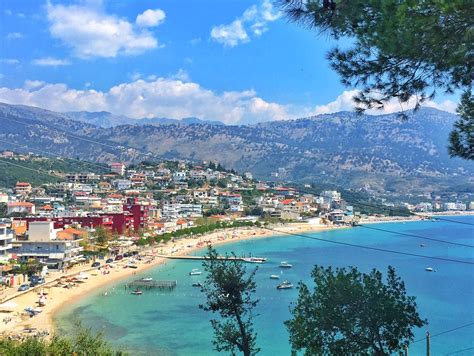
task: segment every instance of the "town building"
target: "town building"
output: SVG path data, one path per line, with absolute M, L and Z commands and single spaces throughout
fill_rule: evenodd
M 1 219 L 3 220 L 0 220 L 0 261 L 7 261 L 9 257 L 12 247 L 12 243 L 14 235 L 12 230 L 10 221 L 5 219 Z
M 8 203 L 7 204 L 7 215 L 18 214 L 35 214 L 35 205 L 29 202 L 10 202 Z
M 112 163 L 110 164 L 110 168 L 111 172 L 115 173 L 122 176 L 125 174 L 126 167 L 125 164 L 118 162 L 116 163 Z
M 16 194 L 23 195 L 27 195 L 31 193 L 32 189 L 32 187 L 30 183 L 24 182 L 17 182 L 15 187 L 14 190 Z
M 33 258 L 52 269 L 61 269 L 80 260 L 83 257 L 81 252 L 84 249 L 80 246 L 81 238 L 69 240 L 63 240 L 57 237 L 58 230 L 54 228 L 54 221 L 38 221 L 30 222 L 28 228 L 27 239 L 14 242 L 12 251 L 20 261 L 25 262 Z

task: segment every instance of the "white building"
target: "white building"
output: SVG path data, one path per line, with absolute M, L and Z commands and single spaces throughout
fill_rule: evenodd
M 319 195 L 324 198 L 324 202 L 326 202 L 333 203 L 331 202 L 337 203 L 341 201 L 341 196 L 340 192 L 334 191 L 324 191 Z
M 28 232 L 28 239 L 25 241 L 19 241 L 15 242 L 12 252 L 18 256 L 21 261 L 27 261 L 30 259 L 35 259 L 53 269 L 60 269 L 79 260 L 82 256 L 83 247 L 79 246 L 82 239 L 68 240 L 57 239 L 56 233 L 60 230 L 54 229 L 54 222 L 50 221 L 38 221 L 29 223 Z
M 125 164 L 121 163 L 112 163 L 111 165 L 110 163 L 110 168 L 111 172 L 115 173 L 122 176 L 125 174 L 125 170 L 126 168 Z
M 165 202 L 162 208 L 162 218 L 171 218 L 192 217 L 202 217 L 202 205 L 198 204 L 171 203 Z
M 11 251 L 12 247 L 13 236 L 13 232 L 10 228 L 10 224 L 5 221 L 0 220 L 0 260 L 3 260 L 8 259 L 9 252 Z
M 129 180 L 121 179 L 117 180 L 112 181 L 113 186 L 118 190 L 126 190 L 131 188 L 132 184 L 133 183 Z

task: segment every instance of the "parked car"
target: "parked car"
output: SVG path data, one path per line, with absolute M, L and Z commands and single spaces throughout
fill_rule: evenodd
M 124 256 L 122 255 L 118 255 L 115 257 L 115 261 L 117 261 L 122 260 Z
M 109 264 L 114 262 L 114 259 L 110 258 L 106 260 L 106 264 Z
M 37 284 L 44 284 L 46 282 L 44 278 L 43 277 L 40 277 L 39 279 L 38 277 Z
M 132 255 L 130 253 L 126 252 L 123 254 L 124 259 L 125 257 L 129 257 Z
M 27 284 L 22 284 L 18 289 L 18 291 L 25 291 L 29 289 L 31 287 Z
M 93 262 L 91 266 L 93 268 L 102 266 L 101 265 L 101 263 L 97 261 L 95 262 Z
M 34 276 L 30 277 L 30 287 L 34 287 L 38 285 L 44 284 L 45 283 L 45 279 L 42 277 L 37 276 Z

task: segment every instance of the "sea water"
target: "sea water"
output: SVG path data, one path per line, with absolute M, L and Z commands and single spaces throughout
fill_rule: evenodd
M 256 276 L 257 288 L 256 296 L 260 301 L 256 309 L 255 328 L 258 332 L 258 345 L 261 349 L 260 355 L 290 355 L 290 347 L 284 321 L 290 318 L 289 306 L 297 299 L 297 289 L 277 290 L 275 285 L 286 279 L 295 284 L 300 280 L 312 286 L 310 274 L 314 265 L 347 267 L 356 266 L 365 273 L 376 267 L 385 273 L 388 265 L 394 266 L 406 285 L 407 293 L 416 297 L 420 315 L 429 320 L 429 325 L 415 331 L 415 340 L 421 340 L 410 345 L 409 355 L 424 355 L 426 346 L 424 339 L 426 331 L 430 331 L 432 355 L 443 355 L 459 350 L 474 347 L 474 325 L 440 335 L 436 334 L 474 322 L 474 265 L 455 263 L 363 249 L 293 236 L 283 236 L 229 243 L 216 248 L 220 253 L 233 252 L 237 255 L 250 255 L 269 258 L 267 263 L 259 265 Z M 165 355 L 210 355 L 217 354 L 212 345 L 213 332 L 209 320 L 213 315 L 198 308 L 206 300 L 198 288 L 192 286 L 193 282 L 204 281 L 205 276 L 190 276 L 189 272 L 194 268 L 202 268 L 200 261 L 175 260 L 144 272 L 131 278 L 152 277 L 156 280 L 177 280 L 179 285 L 172 291 L 146 291 L 140 296 L 131 295 L 124 287 L 127 279 L 99 290 L 62 310 L 55 318 L 61 334 L 71 333 L 74 327 L 73 320 L 80 319 L 83 325 L 102 332 L 111 345 L 134 354 Z M 358 227 L 305 234 L 329 241 L 337 241 L 411 253 L 474 262 L 474 248 L 450 245 Z M 418 222 L 376 224 L 370 226 L 378 228 L 460 243 L 474 245 L 474 226 L 444 221 L 424 221 Z M 474 224 L 474 217 L 458 216 L 450 219 Z M 287 261 L 294 266 L 289 269 L 279 269 L 280 261 Z M 281 274 L 280 280 L 269 279 L 272 274 Z M 473 355 L 473 349 L 456 355 Z M 425 272 L 426 267 L 433 267 L 437 272 Z M 255 264 L 247 264 L 248 269 L 255 268 Z M 195 253 L 201 255 L 206 252 L 202 250 Z

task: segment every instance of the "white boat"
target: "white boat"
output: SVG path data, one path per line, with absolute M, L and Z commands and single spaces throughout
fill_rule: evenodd
M 145 282 L 149 282 L 153 280 L 153 278 L 151 277 L 147 277 L 140 279 Z
M 280 284 L 275 288 L 279 289 L 289 289 L 293 288 L 293 284 L 286 280 Z
M 280 263 L 280 267 L 283 268 L 289 268 L 293 267 L 293 265 L 288 263 L 287 261 L 283 261 Z
M 271 274 L 270 279 L 278 279 L 281 277 L 278 275 L 272 275 Z
M 266 260 L 266 258 L 250 257 L 246 258 L 242 258 L 243 261 L 249 263 L 258 263 L 260 264 L 265 262 Z
M 197 282 L 192 284 L 193 287 L 202 287 L 202 285 L 200 281 Z
M 135 290 L 132 292 L 130 293 L 133 295 L 141 295 L 144 293 L 140 290 L 139 289 Z
M 197 275 L 201 275 L 202 273 L 203 272 L 198 269 L 192 269 L 192 271 L 188 274 L 192 276 Z
M 435 271 L 432 267 L 428 267 L 424 269 L 426 270 L 424 271 L 431 272 L 435 272 Z

